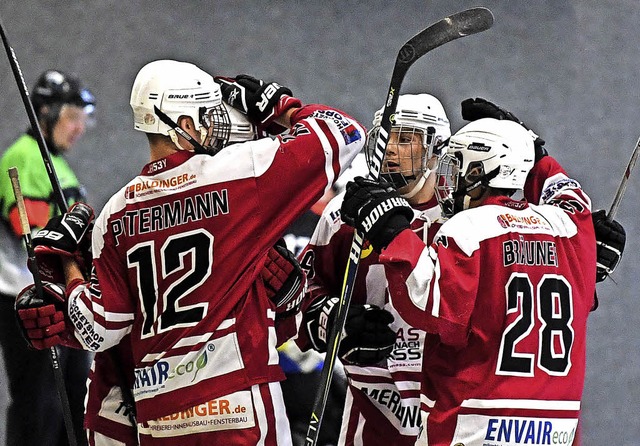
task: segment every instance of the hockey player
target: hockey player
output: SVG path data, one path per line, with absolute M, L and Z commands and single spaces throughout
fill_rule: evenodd
M 359 267 L 346 326 L 346 336 L 341 342 L 340 356 L 348 376 L 348 386 L 339 444 L 386 445 L 413 445 L 418 434 L 420 423 L 419 386 L 422 363 L 424 332 L 405 323 L 386 298 L 387 279 L 377 253 L 365 245 Z M 433 195 L 436 154 L 443 142 L 451 135 L 449 121 L 439 100 L 428 94 L 400 95 L 381 175 L 389 180 L 414 208 L 411 228 L 426 240 L 431 240 L 439 224 L 440 209 Z M 316 228 L 309 245 L 301 257 L 301 262 L 308 272 L 312 305 L 306 310 L 298 342 L 302 348 L 314 348 L 325 352 L 328 321 L 334 318 L 353 235 L 353 229 L 341 221 L 339 212 L 344 193 L 329 203 Z M 380 109 L 375 115 L 367 146 L 366 156 L 372 155 L 382 116 Z
M 585 368 L 586 319 L 594 303 L 596 276 L 596 244 L 588 196 L 541 147 L 524 127 L 511 121 L 482 118 L 467 125 L 450 138 L 444 157 L 439 161 L 436 194 L 444 213 L 452 217 L 444 223 L 430 246 L 409 229 L 413 211 L 392 186 L 359 178 L 348 186 L 341 210 L 343 220 L 360 228 L 376 250 L 381 251 L 380 260 L 387 274 L 392 304 L 409 324 L 427 331 L 423 362 L 422 400 L 429 405 L 420 444 L 439 445 L 573 444 L 578 423 Z M 524 188 L 529 200 L 513 200 L 510 195 Z
M 292 444 L 278 382 L 283 376 L 277 362 L 274 314 L 281 310 L 267 297 L 263 281 L 258 277 L 268 251 L 290 223 L 316 201 L 362 148 L 364 128 L 341 111 L 322 105 L 302 105 L 289 90 L 275 83 L 266 83 L 247 76 L 220 79 L 221 87 L 195 65 L 173 61 L 155 61 L 142 68 L 135 80 L 131 98 L 136 129 L 147 133 L 152 157 L 140 175 L 113 196 L 95 222 L 93 233 L 93 270 L 90 282 L 83 281 L 71 254 L 92 218 L 89 207 L 80 205 L 70 210 L 62 221 L 46 229 L 64 235 L 55 243 L 41 234 L 37 243 L 63 255 L 67 263 L 67 300 L 61 307 L 75 328 L 75 340 L 85 348 L 99 352 L 119 343 L 130 332 L 135 369 L 134 393 L 141 444 Z M 225 146 L 228 119 L 220 101 L 221 95 L 259 127 L 273 133 L 292 128 L 278 137 Z M 20 312 L 24 324 L 29 309 Z
M 64 429 L 64 423 L 48 352 L 36 351 L 27 347 L 15 322 L 13 307 L 17 295 L 33 278 L 26 264 L 27 255 L 21 237 L 22 231 L 16 202 L 7 170 L 13 166 L 18 169 L 30 227 L 34 230 L 44 227 L 49 219 L 58 212 L 53 192 L 36 138 L 36 129 L 29 128 L 0 157 L 0 345 L 6 369 L 1 387 L 8 386 L 10 399 L 7 415 L 7 445 L 58 445 Z M 49 69 L 40 74 L 31 91 L 30 99 L 49 151 L 52 164 L 69 205 L 85 199 L 84 190 L 66 158 L 84 135 L 95 109 L 95 98 L 76 76 L 59 70 Z M 90 360 L 89 354 L 83 351 L 62 349 L 60 360 L 63 368 L 77 437 L 82 434 L 82 415 L 86 381 Z
M 598 210 L 592 213 L 597 245 L 597 262 L 596 279 L 598 283 L 603 282 L 616 268 L 622 256 L 626 242 L 626 233 L 620 222 L 609 218 L 605 210 Z M 461 102 L 461 110 L 463 119 L 470 121 L 488 117 L 497 119 L 514 121 L 529 129 L 517 116 L 493 103 L 482 98 L 468 98 Z M 537 150 L 543 150 L 545 141 L 538 136 L 534 134 L 534 144 Z M 525 197 L 532 200 L 532 197 Z M 597 297 L 595 305 L 597 306 Z
M 89 446 L 134 446 L 139 444 L 135 416 L 135 406 L 132 393 L 134 382 L 133 361 L 129 334 L 119 344 L 104 352 L 96 352 L 89 376 L 87 388 L 87 399 L 84 422 L 89 441 Z M 276 246 L 269 251 L 269 256 L 262 271 L 267 287 L 267 291 L 273 290 L 271 294 L 276 294 L 276 290 L 284 296 L 302 285 L 302 281 L 290 284 L 290 289 L 283 289 L 284 281 L 292 271 L 283 269 L 281 259 L 296 260 L 281 256 Z M 257 128 L 247 120 L 246 116 L 223 102 L 230 121 L 229 144 L 256 140 L 258 136 Z M 279 280 L 280 284 L 270 284 L 274 280 Z M 275 267 L 278 274 L 271 273 Z

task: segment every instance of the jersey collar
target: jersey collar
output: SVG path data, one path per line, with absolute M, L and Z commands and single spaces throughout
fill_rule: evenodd
M 144 176 L 154 175 L 176 167 L 197 154 L 190 151 L 176 151 L 176 152 L 163 158 L 151 162 L 145 165 L 141 171 L 141 175 Z

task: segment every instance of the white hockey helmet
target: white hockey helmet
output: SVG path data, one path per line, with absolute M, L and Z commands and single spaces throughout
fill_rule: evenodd
M 207 153 L 215 153 L 228 143 L 230 129 L 228 113 L 222 104 L 222 96 L 220 88 L 210 75 L 193 64 L 172 60 L 156 60 L 145 65 L 138 73 L 133 84 L 130 101 L 134 117 L 134 129 L 147 133 L 160 134 L 170 136 L 179 149 L 183 149 L 178 143 L 176 133 L 185 136 L 176 123 L 180 116 L 188 116 L 192 118 L 196 129 L 200 131 L 202 141 L 201 145 Z
M 382 165 L 381 176 L 399 188 L 405 186 L 420 176 L 426 178 L 430 172 L 427 166 L 429 160 L 437 150 L 441 144 L 451 136 L 450 124 L 441 102 L 434 96 L 425 93 L 399 95 L 396 111 L 392 117 L 393 124 L 391 132 L 408 133 L 419 133 L 422 137 L 422 147 L 411 148 L 411 167 L 403 170 L 391 169 L 389 165 L 390 159 L 386 155 Z M 383 109 L 379 109 L 374 115 L 373 128 L 369 133 L 365 152 L 369 163 L 375 151 L 375 144 L 381 124 Z M 413 150 L 420 150 L 419 157 L 413 154 Z M 412 161 L 419 158 L 419 162 Z M 415 193 L 420 188 L 415 188 Z
M 445 150 L 439 161 L 436 185 L 437 190 L 436 195 L 446 217 L 450 216 L 468 207 L 470 201 L 469 192 L 481 186 L 504 190 L 509 195 L 524 188 L 525 181 L 534 164 L 535 153 L 532 133 L 516 122 L 489 118 L 482 118 L 468 124 L 451 136 Z

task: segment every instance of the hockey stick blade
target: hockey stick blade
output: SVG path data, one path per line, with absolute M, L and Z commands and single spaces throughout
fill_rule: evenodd
M 640 153 L 640 137 L 637 141 L 633 152 L 625 170 L 623 177 L 622 177 L 609 211 L 606 217 L 610 220 L 614 219 L 623 196 L 626 191 L 627 184 L 632 171 L 634 168 L 638 157 Z
M 374 155 L 371 161 L 369 176 L 378 179 L 392 124 L 392 116 L 396 110 L 400 88 L 408 70 L 413 63 L 428 52 L 453 40 L 489 29 L 493 24 L 493 15 L 489 9 L 480 7 L 469 9 L 452 15 L 437 22 L 417 34 L 405 43 L 398 52 L 383 110 L 382 119 L 376 142 Z M 305 446 L 316 446 L 327 401 L 340 342 L 340 335 L 344 328 L 360 258 L 364 237 L 359 231 L 355 231 L 344 277 L 341 298 L 338 304 L 338 316 L 330 331 L 325 360 L 321 374 L 320 385 L 317 391 L 305 441 Z
M 371 158 L 370 175 L 374 180 L 378 178 L 385 152 L 388 136 L 392 125 L 391 118 L 396 109 L 400 88 L 408 70 L 414 62 L 427 53 L 436 48 L 456 39 L 481 32 L 492 27 L 494 19 L 492 12 L 488 8 L 476 7 L 454 14 L 435 23 L 414 36 L 403 45 L 398 54 L 393 71 L 381 122 L 380 131 L 377 138 L 374 152 Z

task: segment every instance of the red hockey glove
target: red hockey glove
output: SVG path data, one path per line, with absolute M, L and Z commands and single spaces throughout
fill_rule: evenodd
M 83 203 L 75 203 L 65 215 L 53 217 L 43 229 L 35 234 L 32 241 L 39 273 L 42 279 L 50 282 L 59 283 L 65 282 L 60 256 L 72 258 L 78 263 L 85 274 L 89 271 L 91 262 L 90 250 L 91 244 L 90 234 L 93 227 L 94 213 L 91 207 Z
M 291 108 L 301 106 L 301 101 L 293 97 L 290 89 L 275 82 L 268 83 L 247 75 L 239 75 L 234 78 L 222 77 L 215 77 L 215 81 L 220 85 L 223 98 L 230 105 L 241 112 L 247 115 L 248 119 L 261 130 L 265 130 L 271 134 L 280 134 L 285 128 L 273 122 Z
M 352 304 L 349 308 L 338 352 L 338 356 L 346 363 L 365 366 L 375 364 L 386 358 L 393 350 L 397 334 L 389 326 L 394 320 L 393 315 L 386 310 L 373 305 L 356 305 Z M 315 349 L 320 352 L 326 352 L 328 339 L 331 328 L 337 316 L 339 298 L 326 296 L 312 304 L 306 311 L 303 318 L 303 324 Z
M 15 308 L 17 312 L 18 321 L 24 337 L 28 344 L 32 347 L 39 350 L 46 349 L 63 342 L 61 334 L 65 331 L 65 313 L 66 299 L 64 289 L 58 284 L 43 282 L 42 289 L 42 297 L 38 296 L 35 285 L 31 285 L 23 289 L 16 298 Z
M 626 242 L 626 232 L 620 223 L 614 220 L 608 220 L 605 210 L 598 210 L 592 213 L 592 217 L 594 225 L 597 247 L 597 269 L 596 282 L 602 282 L 615 270 L 623 253 Z
M 276 307 L 276 319 L 283 318 L 299 312 L 306 290 L 306 276 L 294 254 L 287 249 L 283 239 L 282 239 L 269 250 L 267 260 L 261 272 L 261 275 L 264 281 L 268 296 Z
M 377 181 L 355 176 L 354 181 L 348 182 L 341 209 L 341 215 L 343 222 L 363 232 L 375 250 L 379 252 L 384 248 L 403 230 L 410 227 L 410 223 L 413 218 L 413 211 L 406 199 L 402 198 L 391 184 L 383 180 Z

